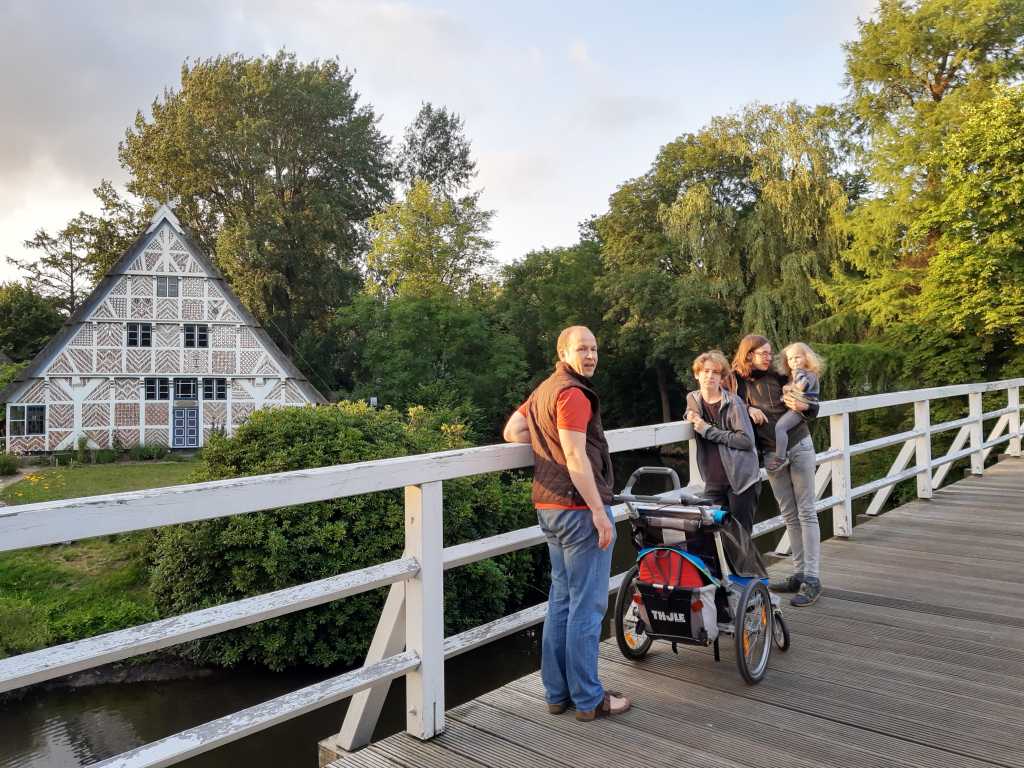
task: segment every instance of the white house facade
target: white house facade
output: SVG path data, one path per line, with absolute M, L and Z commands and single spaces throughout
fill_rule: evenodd
M 106 274 L 89 297 L 29 366 L 0 395 L 7 408 L 6 450 L 17 454 L 74 448 L 82 435 L 93 449 L 155 443 L 174 448 L 200 448 L 214 429 L 230 433 L 260 407 L 324 403 L 324 398 L 293 365 L 231 291 L 221 273 L 189 237 L 168 206 L 162 206 L 146 231 Z

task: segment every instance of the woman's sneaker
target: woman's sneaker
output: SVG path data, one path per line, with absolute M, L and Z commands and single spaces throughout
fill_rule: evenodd
M 774 592 L 783 593 L 798 592 L 804 581 L 804 577 L 802 573 L 796 573 L 782 580 L 769 583 L 769 590 Z
M 798 607 L 804 607 L 812 604 L 819 598 L 821 591 L 821 584 L 819 579 L 812 577 L 808 577 L 802 583 L 797 594 L 790 601 L 791 605 Z
M 774 453 L 771 453 L 765 461 L 765 467 L 766 471 L 773 473 L 778 471 L 789 465 L 789 459 L 781 457 Z

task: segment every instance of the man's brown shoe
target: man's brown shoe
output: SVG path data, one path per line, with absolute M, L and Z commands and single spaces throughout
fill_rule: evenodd
M 549 714 L 556 715 L 562 714 L 567 710 L 569 706 L 569 701 L 556 704 L 547 704 Z
M 606 691 L 602 702 L 596 709 L 587 711 L 578 710 L 575 716 L 577 720 L 586 722 L 591 721 L 597 718 L 607 717 L 624 713 L 631 708 L 631 703 L 630 699 L 618 692 L 610 691 Z

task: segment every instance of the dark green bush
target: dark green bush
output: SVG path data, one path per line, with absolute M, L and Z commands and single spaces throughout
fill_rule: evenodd
M 18 459 L 14 456 L 8 453 L 0 452 L 0 476 L 11 476 L 17 473 L 19 465 Z
M 400 557 L 404 544 L 404 497 L 401 489 L 163 529 L 154 535 L 152 585 L 161 616 L 172 615 L 324 578 Z M 203 451 L 195 480 L 208 480 L 323 466 L 465 447 L 464 427 L 442 413 L 414 407 L 406 416 L 389 408 L 377 410 L 361 403 L 343 402 L 333 406 L 259 410 L 231 437 L 213 436 Z M 275 669 L 302 663 L 324 665 L 361 662 L 378 620 L 385 589 L 229 632 L 188 646 L 183 651 L 196 661 L 226 665 L 253 661 Z M 449 634 L 493 619 L 543 598 L 546 589 L 539 548 L 449 571 L 445 576 L 445 625 Z M 536 524 L 526 482 L 490 475 L 444 482 L 444 540 L 445 546 Z
M 146 445 L 137 445 L 132 447 L 127 451 L 129 458 L 135 461 L 160 460 L 165 459 L 169 452 L 166 446 L 158 444 L 148 444 Z
M 93 452 L 93 463 L 98 464 L 107 464 L 117 462 L 118 455 L 113 449 L 100 449 Z

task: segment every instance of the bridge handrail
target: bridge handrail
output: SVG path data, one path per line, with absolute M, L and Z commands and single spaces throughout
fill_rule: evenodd
M 496 445 L 430 454 L 6 508 L 0 511 L 0 551 L 246 513 L 405 487 L 406 502 L 406 550 L 403 557 L 376 566 L 103 635 L 0 660 L 0 691 L 5 691 L 390 585 L 391 591 L 364 667 L 120 755 L 101 764 L 133 767 L 170 765 L 346 696 L 357 694 L 336 744 L 349 749 L 367 742 L 389 681 L 403 674 L 408 678 L 408 731 L 424 739 L 444 728 L 443 660 L 542 621 L 546 605 L 538 605 L 449 638 L 443 638 L 442 571 L 544 542 L 537 526 L 445 548 L 441 546 L 442 481 L 449 479 L 532 466 L 532 453 L 527 445 Z M 985 456 L 998 445 L 1009 443 L 1008 454 L 1021 455 L 1020 390 L 1023 378 L 823 401 L 818 416 L 829 419 L 830 447 L 816 455 L 815 493 L 817 510 L 832 509 L 835 536 L 853 536 L 852 500 L 874 493 L 866 514 L 877 514 L 896 483 L 916 477 L 918 497 L 928 499 L 956 460 L 970 457 L 972 474 L 983 473 Z M 700 481 L 693 448 L 694 432 L 686 421 L 609 431 L 608 438 L 613 452 L 690 441 L 690 479 Z M 856 444 L 850 442 L 850 413 L 907 404 L 914 405 L 914 429 Z M 886 476 L 852 487 L 849 461 L 853 456 L 903 443 Z M 968 398 L 968 417 L 931 425 L 930 400 L 964 396 Z M 932 458 L 931 435 L 959 429 L 946 455 Z M 1007 393 L 1007 407 L 983 413 L 982 395 L 1002 391 Z M 780 516 L 755 525 L 755 537 L 785 527 Z M 999 419 L 986 440 L 983 430 L 985 420 Z M 788 543 L 784 535 L 777 551 L 786 551 Z M 609 589 L 617 588 L 621 575 L 612 578 Z M 624 518 L 624 509 L 616 508 L 616 519 Z

